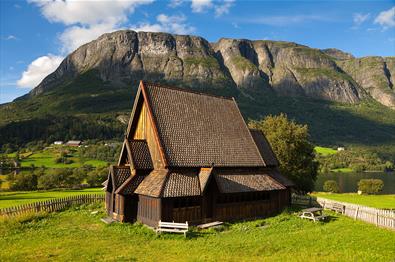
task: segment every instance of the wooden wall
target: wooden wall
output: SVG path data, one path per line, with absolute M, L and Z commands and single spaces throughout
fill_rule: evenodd
M 289 205 L 289 195 L 288 190 L 282 190 L 278 191 L 269 191 L 270 198 L 266 200 L 248 201 L 243 201 L 231 203 L 215 203 L 214 212 L 214 216 L 215 220 L 223 221 L 227 221 L 260 217 L 265 217 L 273 215 L 279 212 Z
M 137 220 L 142 223 L 146 224 L 150 226 L 155 227 L 158 225 L 158 221 L 161 220 L 161 199 L 159 198 L 150 197 L 141 195 L 139 195 L 138 205 L 137 216 Z

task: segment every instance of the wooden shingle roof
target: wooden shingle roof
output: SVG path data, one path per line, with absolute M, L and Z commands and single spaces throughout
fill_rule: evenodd
M 111 166 L 110 169 L 112 180 L 113 185 L 113 189 L 114 191 L 118 189 L 130 176 L 131 174 L 130 169 L 129 167 L 117 166 Z
M 215 178 L 219 189 L 221 193 L 236 193 L 247 192 L 262 191 L 281 190 L 286 188 L 281 184 L 272 178 L 269 174 L 264 171 L 232 170 L 215 170 Z
M 136 194 L 139 194 L 154 197 L 161 197 L 163 186 L 166 180 L 167 175 L 169 171 L 166 169 L 156 169 L 151 172 L 139 185 L 135 191 Z
M 254 129 L 250 129 L 250 132 L 254 140 L 263 159 L 267 167 L 268 166 L 278 166 L 279 164 L 277 159 L 268 141 L 264 135 L 262 131 Z
M 118 188 L 116 192 L 117 194 L 128 195 L 133 194 L 137 188 L 144 179 L 147 176 L 143 174 L 137 174 L 133 176 L 131 176 Z
M 183 171 L 177 171 L 169 172 L 168 177 L 164 186 L 163 191 L 161 197 L 172 197 L 195 196 L 199 196 L 201 193 L 199 183 L 199 179 L 196 171 L 190 170 Z
M 151 157 L 147 143 L 145 140 L 132 140 L 131 139 L 130 144 L 131 155 L 133 163 L 135 169 L 153 169 L 153 165 Z
M 169 167 L 198 167 L 214 165 L 218 167 L 260 167 L 265 165 L 260 153 L 244 121 L 235 101 L 231 99 L 202 94 L 180 89 L 165 87 L 147 83 L 142 83 L 144 93 L 152 113 L 163 152 Z

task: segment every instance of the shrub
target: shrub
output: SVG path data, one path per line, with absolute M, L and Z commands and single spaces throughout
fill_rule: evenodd
M 86 180 L 90 187 L 98 187 L 107 179 L 108 173 L 108 168 L 106 167 L 104 168 L 98 168 L 88 173 L 87 176 Z
M 336 181 L 332 180 L 329 180 L 325 181 L 325 182 L 323 186 L 323 190 L 327 192 L 338 193 L 339 191 L 339 187 Z
M 372 194 L 376 194 L 382 191 L 383 185 L 384 187 L 384 182 L 380 179 L 363 179 L 358 182 L 358 190 L 361 191 L 363 192 L 361 193 Z

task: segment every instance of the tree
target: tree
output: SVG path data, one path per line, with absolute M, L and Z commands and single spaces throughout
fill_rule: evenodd
M 268 116 L 259 121 L 250 121 L 249 127 L 262 130 L 272 147 L 280 163 L 280 169 L 283 174 L 291 179 L 296 185 L 296 189 L 302 192 L 311 192 L 314 188 L 314 183 L 317 176 L 318 164 L 315 160 L 314 147 L 309 140 L 309 134 L 307 125 L 301 125 L 289 120 L 285 114 L 281 114 L 277 116 Z
M 325 182 L 323 186 L 323 190 L 327 192 L 336 193 L 340 192 L 339 191 L 339 187 L 336 181 L 332 180 L 329 180 L 325 181 Z
M 11 176 L 10 174 L 9 179 L 10 189 L 15 191 L 20 190 L 36 190 L 37 188 L 37 174 L 36 176 L 33 172 L 31 173 L 21 173 L 13 175 Z

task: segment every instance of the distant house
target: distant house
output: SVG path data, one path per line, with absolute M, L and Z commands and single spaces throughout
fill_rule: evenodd
M 214 96 L 176 88 L 141 82 L 137 93 L 118 164 L 110 167 L 108 178 L 104 184 L 106 192 L 106 208 L 109 215 L 114 219 L 121 221 L 139 221 L 150 226 L 156 227 L 159 221 L 188 222 L 192 224 L 213 221 L 226 221 L 269 216 L 278 212 L 290 204 L 292 182 L 278 171 L 278 161 L 262 131 L 249 129 L 245 123 L 234 99 Z
M 63 141 L 56 141 L 52 144 L 57 145 L 62 145 L 63 143 Z
M 339 147 L 338 146 L 337 151 L 344 151 L 346 149 L 343 147 Z
M 77 147 L 81 145 L 82 143 L 81 141 L 77 140 L 71 140 L 69 141 L 64 145 L 68 146 L 72 146 Z

